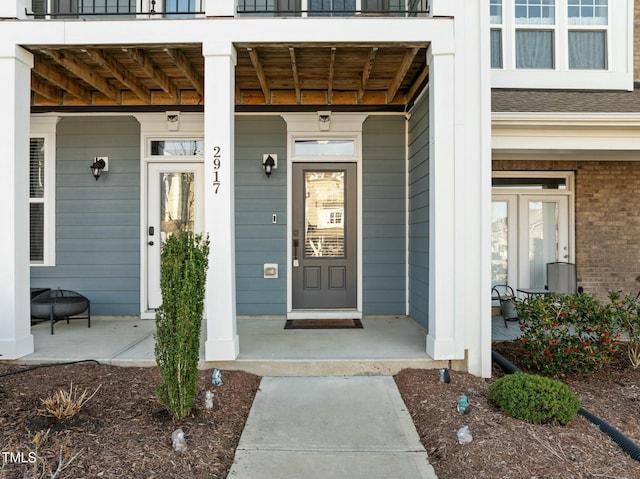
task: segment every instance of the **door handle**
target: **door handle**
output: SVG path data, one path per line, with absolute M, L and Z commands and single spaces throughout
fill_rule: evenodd
M 153 236 L 155 232 L 155 230 L 153 226 L 149 226 L 148 230 L 148 234 L 149 236 Z
M 149 246 L 153 246 L 154 245 L 154 241 L 149 241 L 148 244 Z

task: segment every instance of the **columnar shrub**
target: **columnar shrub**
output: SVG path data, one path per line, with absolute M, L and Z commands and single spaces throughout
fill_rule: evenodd
M 519 372 L 500 378 L 488 387 L 488 399 L 496 405 L 505 413 L 511 416 L 534 424 L 547 423 L 557 423 L 565 425 L 571 422 L 576 416 L 581 404 L 579 398 L 569 390 L 567 386 L 559 381 L 544 377 Z
M 201 327 L 203 314 L 206 276 L 208 267 L 209 239 L 189 232 L 182 232 L 168 238 L 162 247 L 161 260 L 161 280 L 162 304 L 156 311 L 155 357 L 159 368 L 161 380 L 156 390 L 156 397 L 168 410 L 175 419 L 181 419 L 187 416 L 193 407 L 197 385 Z
M 617 314 L 612 303 L 602 303 L 590 294 L 569 295 L 563 294 L 532 297 L 518 302 L 516 306 L 521 323 L 522 335 L 520 339 L 528 352 L 523 359 L 526 366 L 552 376 L 579 373 L 587 374 L 601 368 L 617 350 Z

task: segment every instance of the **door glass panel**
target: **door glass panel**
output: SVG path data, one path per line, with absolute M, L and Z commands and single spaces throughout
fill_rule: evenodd
M 345 171 L 305 171 L 304 176 L 305 206 L 305 247 L 304 252 L 306 257 L 345 257 L 345 219 L 344 215 L 345 195 L 344 185 Z
M 499 284 L 508 284 L 508 201 L 492 201 L 492 220 L 491 225 L 492 247 L 492 258 L 491 262 L 492 274 L 492 286 Z
M 203 153 L 203 140 L 153 140 L 151 143 L 151 156 L 201 156 Z
M 164 172 L 160 174 L 160 198 L 161 238 L 164 242 L 169 235 L 175 234 L 181 231 L 194 231 L 195 211 L 194 213 L 195 201 L 194 189 L 195 174 L 192 172 Z
M 559 206 L 557 202 L 529 201 L 528 205 L 529 256 L 530 288 L 544 288 L 546 283 L 546 263 L 557 261 L 558 243 L 558 228 Z
M 314 156 L 354 156 L 355 152 L 355 144 L 354 140 L 296 140 L 294 144 L 294 155 L 299 156 L 311 155 Z

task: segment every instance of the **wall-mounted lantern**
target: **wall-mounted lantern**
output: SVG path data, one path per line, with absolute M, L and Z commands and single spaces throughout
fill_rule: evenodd
M 262 166 L 267 177 L 271 175 L 272 171 L 277 168 L 277 154 L 264 154 L 262 161 Z
M 95 157 L 93 162 L 90 167 L 93 175 L 96 181 L 98 180 L 101 175 L 103 171 L 108 171 L 108 157 Z

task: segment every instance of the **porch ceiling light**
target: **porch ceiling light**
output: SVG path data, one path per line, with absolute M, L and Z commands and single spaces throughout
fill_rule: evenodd
M 276 161 L 272 155 L 268 154 L 269 155 L 264 155 L 263 158 L 262 165 L 264 170 L 267 177 L 271 177 L 270 176 L 274 168 L 276 168 Z
M 318 127 L 320 131 L 328 131 L 330 130 L 331 118 L 331 111 L 318 111 Z
M 96 181 L 98 180 L 100 176 L 106 165 L 106 163 L 104 159 L 99 157 L 94 157 L 94 161 L 90 167 L 92 171 L 92 173 Z

